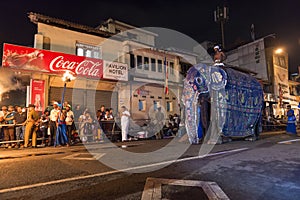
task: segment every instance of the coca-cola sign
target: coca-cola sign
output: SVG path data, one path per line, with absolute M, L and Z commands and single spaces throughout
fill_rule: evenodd
M 22 70 L 31 71 L 35 71 L 54 74 L 63 74 L 67 70 L 71 71 L 77 76 L 85 77 L 90 78 L 95 78 L 99 79 L 103 77 L 103 60 L 78 56 L 62 53 L 20 46 L 9 44 L 4 44 L 3 51 L 2 66 L 16 69 L 22 71 Z

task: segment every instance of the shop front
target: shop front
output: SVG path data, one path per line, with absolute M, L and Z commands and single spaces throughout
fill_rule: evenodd
M 62 79 L 63 74 L 68 71 L 74 75 L 76 79 L 66 84 L 65 98 L 63 99 L 74 106 L 80 104 L 83 108 L 87 107 L 93 110 L 98 110 L 102 104 L 109 108 L 113 107 L 116 111 L 118 107 L 119 92 L 116 88 L 119 82 L 127 82 L 128 70 L 126 64 L 105 61 L 100 59 L 90 58 L 62 53 L 43 50 L 8 44 L 4 44 L 3 51 L 3 61 L 2 66 L 5 68 L 9 68 L 14 71 L 20 72 L 24 76 L 30 76 L 31 80 L 30 89 L 27 93 L 28 98 L 26 104 L 32 103 L 36 104 L 39 103 L 41 108 L 40 111 L 44 110 L 52 101 L 61 101 L 63 91 L 64 83 Z

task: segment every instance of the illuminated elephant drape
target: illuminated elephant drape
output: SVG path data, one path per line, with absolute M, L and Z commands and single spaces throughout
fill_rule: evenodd
M 252 136 L 257 137 L 261 129 L 261 118 L 263 103 L 263 91 L 259 82 L 252 76 L 228 67 L 208 66 L 204 64 L 198 64 L 190 68 L 184 81 L 184 86 L 182 95 L 182 99 L 185 109 L 185 123 L 186 129 L 190 143 L 195 144 L 199 142 L 199 139 L 197 135 L 197 112 L 199 95 L 206 93 L 210 94 L 211 108 L 211 121 L 209 133 L 210 133 L 209 137 L 213 134 L 223 137 L 243 137 Z

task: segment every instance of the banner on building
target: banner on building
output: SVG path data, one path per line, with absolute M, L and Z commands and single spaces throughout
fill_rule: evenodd
M 273 83 L 275 87 L 275 95 L 284 97 L 288 97 L 290 96 L 289 91 L 288 74 L 288 70 L 283 68 L 276 65 L 274 65 L 274 83 Z
M 63 74 L 67 70 L 73 72 L 76 76 L 99 79 L 103 77 L 103 60 L 99 59 L 91 58 L 56 52 L 38 49 L 15 45 L 9 44 L 4 44 L 3 51 L 2 66 L 12 68 L 18 70 L 34 71 L 43 73 L 58 74 Z
M 37 80 L 31 79 L 30 84 L 30 89 L 31 87 L 30 94 L 30 102 L 35 105 L 35 110 L 43 112 L 45 109 L 45 80 Z
M 258 74 L 255 76 L 259 79 L 264 80 L 268 80 L 268 74 L 266 58 L 264 40 L 264 38 L 263 38 L 250 43 L 249 43 L 238 48 L 237 53 L 236 51 L 237 55 L 236 55 L 239 62 L 234 64 L 238 64 L 239 67 L 250 70 Z
M 103 76 L 104 79 L 119 80 L 124 81 L 128 81 L 128 68 L 127 64 L 123 63 L 115 62 L 104 61 Z

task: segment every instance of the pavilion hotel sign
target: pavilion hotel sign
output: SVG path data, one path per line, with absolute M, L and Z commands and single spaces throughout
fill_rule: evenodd
M 2 67 L 10 68 L 21 71 L 34 71 L 43 73 L 56 74 L 62 74 L 67 70 L 72 72 L 75 76 L 95 79 L 105 79 L 127 81 L 128 79 L 128 69 L 127 64 L 116 62 L 111 62 L 100 59 L 91 58 L 56 52 L 46 50 L 27 47 L 9 44 L 4 44 L 3 49 Z
M 127 64 L 115 62 L 104 61 L 103 78 L 105 79 L 120 80 L 124 81 L 128 81 L 128 68 Z

